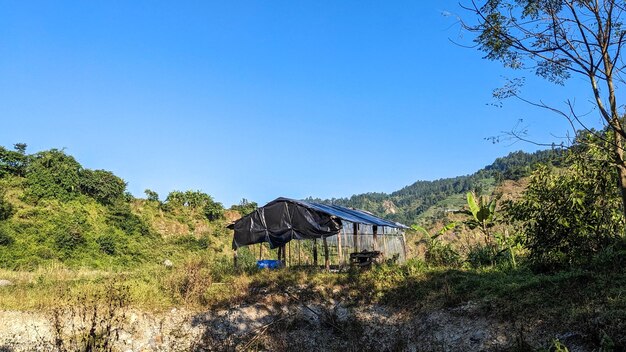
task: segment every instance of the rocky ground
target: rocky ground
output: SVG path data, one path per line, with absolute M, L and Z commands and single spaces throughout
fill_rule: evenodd
M 494 320 L 480 314 L 471 302 L 456 307 L 426 312 L 397 311 L 380 306 L 347 307 L 338 302 L 296 302 L 291 297 L 277 295 L 253 304 L 242 304 L 233 308 L 200 313 L 182 309 L 173 309 L 165 313 L 149 313 L 132 310 L 123 311 L 112 335 L 115 339 L 114 351 L 208 351 L 263 350 L 270 351 L 305 350 L 318 351 L 485 351 L 530 350 L 548 346 L 553 339 L 557 338 L 568 346 L 570 351 L 586 351 L 592 349 L 581 343 L 583 337 L 575 332 L 557 332 L 558 327 L 546 326 L 540 322 L 513 323 Z M 45 351 L 55 350 L 55 336 L 64 339 L 67 347 L 70 336 L 80 334 L 82 321 L 65 322 L 63 335 L 55 334 L 54 320 L 50 313 L 34 312 L 0 311 L 0 352 Z

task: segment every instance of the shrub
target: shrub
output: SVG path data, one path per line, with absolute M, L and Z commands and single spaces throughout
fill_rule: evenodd
M 467 253 L 467 263 L 469 263 L 472 268 L 478 268 L 484 266 L 491 265 L 495 264 L 497 257 L 497 251 L 495 245 L 489 245 L 477 244 L 471 247 L 470 247 Z
M 0 221 L 6 220 L 10 218 L 15 212 L 15 209 L 11 203 L 6 200 L 4 196 L 5 192 L 1 189 L 0 190 Z
M 425 259 L 428 264 L 438 266 L 445 266 L 456 267 L 460 266 L 461 262 L 461 258 L 458 252 L 454 250 L 452 244 L 443 242 L 438 240 L 431 241 L 429 246 L 425 253 Z
M 218 220 L 223 218 L 224 214 L 224 209 L 221 203 L 212 201 L 208 203 L 207 203 L 204 208 L 204 213 L 206 217 L 209 221 L 213 221 Z
M 255 202 L 251 202 L 244 198 L 240 201 L 240 204 L 231 206 L 231 210 L 234 210 L 239 212 L 241 216 L 244 216 L 254 211 L 258 208 L 258 204 Z
M 59 304 L 49 312 L 49 320 L 52 330 L 54 350 L 58 352 L 83 351 L 96 351 L 109 352 L 116 351 L 114 344 L 119 338 L 119 331 L 126 328 L 126 312 L 130 304 L 130 296 L 128 287 L 117 285 L 112 282 L 108 285 L 104 285 L 105 289 L 100 289 L 90 295 L 82 293 L 78 295 L 68 292 Z
M 100 251 L 108 255 L 115 255 L 117 250 L 116 241 L 116 240 L 113 234 L 105 234 L 100 236 L 96 239 L 96 243 L 98 244 Z
M 171 191 L 167 197 L 163 209 L 170 212 L 187 209 L 192 215 L 198 214 L 202 214 L 210 221 L 221 219 L 223 216 L 224 209 L 222 204 L 214 201 L 210 195 L 199 191 L 188 191 L 184 192 L 178 191 Z
M 132 212 L 129 204 L 122 201 L 119 201 L 108 207 L 108 211 L 106 217 L 107 224 L 117 227 L 127 234 L 131 235 L 136 234 L 147 236 L 151 234 L 150 228 L 141 218 L 134 214 Z
M 54 241 L 54 245 L 58 250 L 62 251 L 64 255 L 68 255 L 80 247 L 86 244 L 86 239 L 84 235 L 89 230 L 89 225 L 86 213 L 78 211 L 77 212 L 68 214 L 59 214 L 59 217 L 55 220 L 55 226 L 50 234 Z
M 530 251 L 529 260 L 538 268 L 546 270 L 586 263 L 605 248 L 616 242 L 621 236 L 624 230 L 624 220 L 621 212 L 620 199 L 617 189 L 616 175 L 611 162 L 600 150 L 595 141 L 589 141 L 583 146 L 579 146 L 567 156 L 572 165 L 560 170 L 541 166 L 532 175 L 528 186 L 521 200 L 507 205 L 507 211 L 511 219 L 518 221 L 522 228 L 522 232 L 525 237 L 525 244 Z
M 109 205 L 123 198 L 126 187 L 126 183 L 120 178 L 108 171 L 102 170 L 92 170 L 86 169 L 81 172 L 80 186 L 81 192 L 93 198 L 102 204 Z
M 68 231 L 61 231 L 56 234 L 54 240 L 56 248 L 64 251 L 69 252 L 73 251 L 80 246 L 84 245 L 87 241 L 79 229 L 75 228 Z
M 211 274 L 208 261 L 203 258 L 198 257 L 189 259 L 176 269 L 166 278 L 165 286 L 175 300 L 180 301 L 184 303 L 193 305 L 198 304 L 205 305 L 208 301 L 206 294 L 213 280 Z
M 4 227 L 0 226 L 0 246 L 8 246 L 14 243 L 14 239 Z
M 26 179 L 27 183 L 26 198 L 36 202 L 43 198 L 50 198 L 65 201 L 72 199 L 79 193 L 80 185 L 80 173 L 82 169 L 81 165 L 71 156 L 67 155 L 62 151 L 53 148 L 52 150 L 41 152 L 34 155 L 26 170 Z

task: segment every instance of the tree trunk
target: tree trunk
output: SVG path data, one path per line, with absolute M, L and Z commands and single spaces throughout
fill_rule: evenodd
M 614 130 L 615 144 L 615 159 L 617 167 L 618 175 L 618 183 L 622 200 L 622 211 L 626 219 L 626 163 L 624 160 L 623 141 L 622 137 L 618 132 Z

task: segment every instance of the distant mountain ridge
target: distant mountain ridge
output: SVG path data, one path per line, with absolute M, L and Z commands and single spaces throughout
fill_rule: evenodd
M 513 152 L 504 157 L 498 158 L 491 164 L 472 174 L 450 178 L 445 178 L 432 181 L 418 181 L 390 194 L 377 192 L 371 192 L 354 195 L 349 198 L 342 198 L 322 199 L 310 197 L 306 200 L 363 209 L 390 220 L 397 221 L 409 225 L 416 222 L 421 214 L 436 204 L 455 194 L 462 194 L 471 191 L 481 194 L 491 193 L 495 185 L 505 180 L 516 180 L 529 175 L 538 164 L 548 164 L 559 166 L 564 163 L 562 149 L 550 149 L 529 153 L 521 151 Z

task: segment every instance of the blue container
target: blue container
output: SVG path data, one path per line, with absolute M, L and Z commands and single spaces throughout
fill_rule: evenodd
M 277 269 L 281 267 L 282 267 L 282 262 L 279 260 L 258 260 L 257 263 L 257 268 L 262 269 Z

